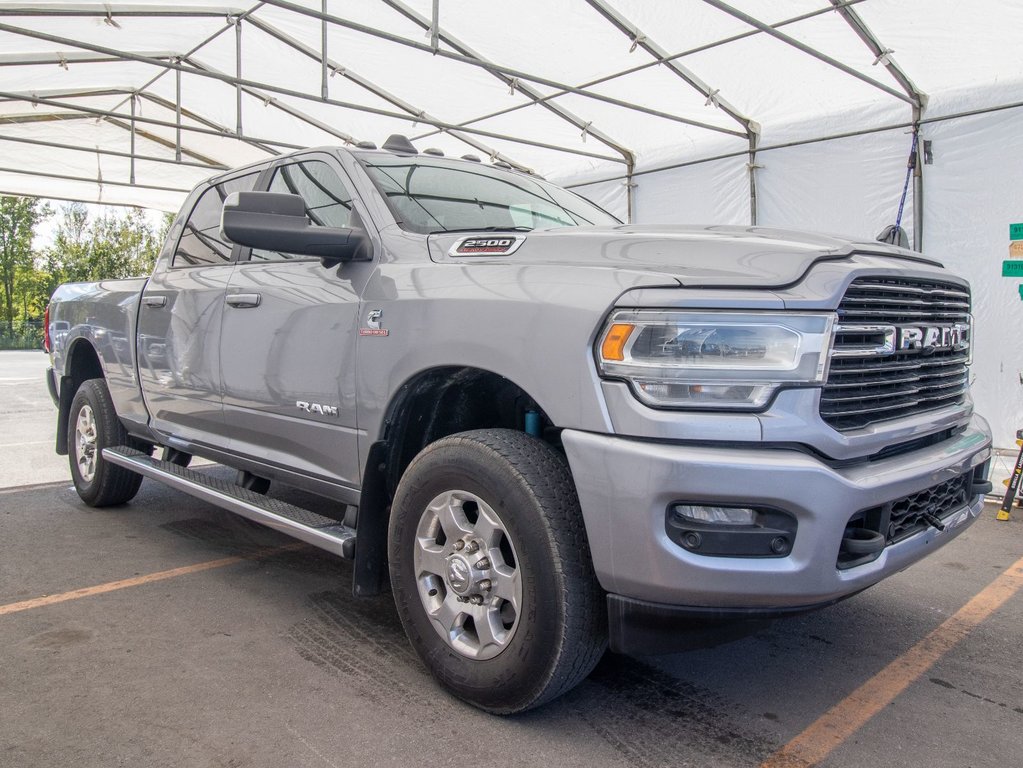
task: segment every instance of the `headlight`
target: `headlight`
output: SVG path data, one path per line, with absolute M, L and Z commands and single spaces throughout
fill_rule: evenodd
M 797 314 L 620 310 L 613 313 L 598 340 L 596 355 L 601 375 L 629 381 L 637 397 L 655 407 L 756 410 L 764 407 L 782 384 L 820 385 L 824 377 L 834 321 L 833 313 Z

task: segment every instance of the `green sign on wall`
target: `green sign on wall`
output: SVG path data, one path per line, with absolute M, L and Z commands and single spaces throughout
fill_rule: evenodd
M 1009 225 L 1009 239 L 1013 241 L 1018 240 L 1023 240 L 1023 223 L 1014 223 Z
M 1023 277 L 1023 260 L 1008 260 L 1003 261 L 1002 270 L 1002 276 L 1013 277 Z

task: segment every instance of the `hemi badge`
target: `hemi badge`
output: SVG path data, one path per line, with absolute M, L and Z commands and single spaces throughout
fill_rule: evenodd
M 389 329 L 373 328 L 359 328 L 359 336 L 389 336 Z

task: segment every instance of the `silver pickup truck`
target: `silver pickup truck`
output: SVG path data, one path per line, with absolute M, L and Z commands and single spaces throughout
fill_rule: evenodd
M 188 196 L 149 278 L 62 286 L 53 296 L 49 321 L 66 330 L 51 341 L 50 387 L 58 408 L 57 452 L 69 455 L 73 481 L 84 503 L 98 507 L 129 502 L 145 475 L 352 560 L 356 595 L 391 591 L 411 643 L 443 687 L 485 710 L 507 714 L 543 704 L 580 682 L 605 650 L 644 653 L 678 650 L 709 629 L 722 632 L 837 602 L 922 559 L 965 530 L 981 511 L 991 450 L 990 433 L 970 399 L 971 303 L 968 284 L 919 254 L 887 245 L 762 228 L 629 226 L 573 194 L 526 173 L 415 148 L 397 135 L 381 147 L 314 149 L 233 171 L 204 182 Z M 313 512 L 267 494 L 271 483 L 302 489 L 325 499 Z M 197 455 L 237 470 L 237 482 L 186 466 Z

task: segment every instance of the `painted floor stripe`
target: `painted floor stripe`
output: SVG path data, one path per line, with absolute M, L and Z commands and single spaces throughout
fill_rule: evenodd
M 273 555 L 308 547 L 304 542 L 281 547 L 269 548 L 250 556 L 233 556 L 106 583 L 57 594 L 4 605 L 0 605 L 0 616 L 107 593 L 232 565 L 243 561 L 264 559 Z
M 918 643 L 893 661 L 872 678 L 826 713 L 761 765 L 761 768 L 809 768 L 818 764 L 926 672 L 951 649 L 1023 587 L 1023 559 L 1022 557 L 948 619 Z

